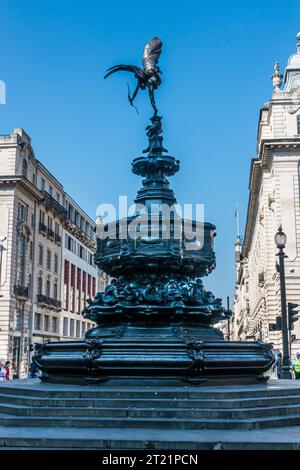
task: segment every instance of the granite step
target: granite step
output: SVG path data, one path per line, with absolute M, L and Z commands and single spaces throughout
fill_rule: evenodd
M 238 429 L 245 430 L 298 425 L 300 424 L 300 415 L 278 416 L 276 415 L 271 417 L 244 419 L 211 419 L 205 418 L 201 419 L 153 418 L 128 418 L 98 417 L 83 417 L 65 418 L 51 417 L 47 418 L 43 417 L 11 416 L 0 414 L 0 426 L 40 427 L 75 428 L 114 428 L 127 429 L 131 428 L 142 429 L 230 429 Z
M 297 415 L 300 414 L 300 405 L 287 405 L 279 407 L 245 408 L 232 409 L 216 408 L 212 409 L 190 408 L 154 408 L 150 407 L 142 408 L 137 406 L 124 408 L 112 407 L 75 407 L 71 408 L 43 407 L 34 407 L 32 408 L 25 406 L 6 404 L 1 404 L 1 413 L 9 415 L 33 417 L 59 417 L 63 418 L 78 417 L 82 418 L 97 417 L 102 418 L 106 417 L 123 418 L 158 418 L 183 419 L 187 418 L 200 419 L 206 418 L 213 419 L 239 419 L 262 418 L 276 415 L 281 416 Z
M 65 386 L 58 386 L 47 384 L 34 384 L 27 386 L 28 381 L 22 381 L 27 383 L 22 386 L 0 385 L 0 393 L 5 395 L 16 396 L 20 395 L 32 397 L 65 399 L 70 398 L 76 399 L 81 398 L 93 398 L 97 399 L 114 398 L 132 399 L 137 398 L 151 399 L 155 398 L 170 399 L 209 399 L 213 400 L 235 398 L 239 399 L 246 398 L 264 398 L 296 396 L 300 396 L 300 387 L 289 386 L 285 388 L 264 386 L 239 388 L 237 387 L 213 387 L 189 386 L 180 388 L 174 387 L 152 388 L 148 387 L 122 388 L 106 388 L 100 385 L 96 387 L 83 386 L 79 387 Z
M 120 450 L 136 449 L 153 450 L 212 450 L 216 449 L 229 450 L 300 450 L 300 426 L 290 427 L 283 427 L 275 428 L 270 433 L 270 429 L 249 430 L 184 430 L 128 429 L 119 430 L 115 428 L 91 428 L 86 430 L 66 428 L 45 428 L 23 427 L 21 432 L 19 427 L 0 428 L 0 444 L 1 450 L 8 449 L 14 450 L 63 449 L 73 450 L 78 449 L 87 450 L 91 449 Z
M 30 397 L 27 395 L 16 395 L 0 393 L 0 405 L 11 404 L 32 407 L 61 407 L 65 408 L 72 407 L 105 407 L 109 406 L 120 407 L 132 407 L 162 408 L 166 407 L 173 408 L 201 408 L 205 409 L 224 408 L 251 408 L 266 407 L 280 405 L 300 405 L 300 396 L 296 395 L 272 397 L 246 398 L 215 399 L 213 400 L 208 398 L 202 399 L 183 399 L 173 398 L 172 400 L 163 398 L 150 399 L 146 400 L 143 398 L 128 398 L 126 399 L 118 397 L 100 398 L 51 398 Z

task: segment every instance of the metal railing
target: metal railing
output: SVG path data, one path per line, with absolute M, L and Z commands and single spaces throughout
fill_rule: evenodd
M 41 294 L 37 294 L 37 303 L 43 305 L 57 309 L 61 309 L 62 304 L 61 300 L 55 299 L 45 295 Z
M 22 285 L 15 285 L 14 288 L 14 293 L 16 297 L 20 297 L 23 298 L 28 299 L 29 295 L 29 289 L 27 285 L 27 287 Z

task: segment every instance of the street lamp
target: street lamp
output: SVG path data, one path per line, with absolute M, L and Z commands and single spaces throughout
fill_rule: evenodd
M 275 255 L 279 257 L 279 264 L 280 286 L 281 298 L 282 336 L 283 347 L 282 370 L 282 379 L 291 379 L 292 377 L 290 368 L 289 345 L 288 331 L 287 314 L 286 291 L 285 283 L 285 279 L 284 260 L 285 254 L 283 250 L 286 245 L 287 238 L 286 234 L 282 231 L 282 226 L 280 225 L 274 239 L 279 252 Z

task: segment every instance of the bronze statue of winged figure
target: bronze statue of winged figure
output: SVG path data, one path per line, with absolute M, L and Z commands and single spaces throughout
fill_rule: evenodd
M 149 93 L 150 101 L 154 111 L 154 116 L 157 116 L 157 109 L 154 96 L 154 90 L 156 90 L 161 83 L 161 79 L 160 77 L 161 71 L 157 65 L 161 53 L 162 43 L 158 37 L 155 37 L 145 46 L 142 59 L 143 69 L 134 65 L 117 65 L 108 69 L 104 78 L 106 78 L 115 72 L 124 71 L 130 72 L 134 74 L 138 81 L 134 92 L 132 96 L 128 92 L 128 98 L 131 105 L 134 106 L 133 102 L 138 93 L 139 89 L 145 90 L 147 88 Z

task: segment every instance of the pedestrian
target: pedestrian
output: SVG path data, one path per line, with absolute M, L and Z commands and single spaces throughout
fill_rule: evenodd
M 276 364 L 277 378 L 280 379 L 282 378 L 282 353 L 280 352 L 278 352 L 276 360 Z
M 11 362 L 7 360 L 5 363 L 4 367 L 6 370 L 6 380 L 10 380 L 10 366 Z
M 0 359 L 0 382 L 2 382 L 6 380 L 6 376 L 7 372 L 5 367 L 5 363 L 4 359 Z
M 39 370 L 35 363 L 32 360 L 29 367 L 29 378 L 36 378 L 38 373 L 38 369 Z
M 300 352 L 297 352 L 296 355 L 296 359 L 293 363 L 292 367 L 294 371 L 296 380 L 300 380 Z

